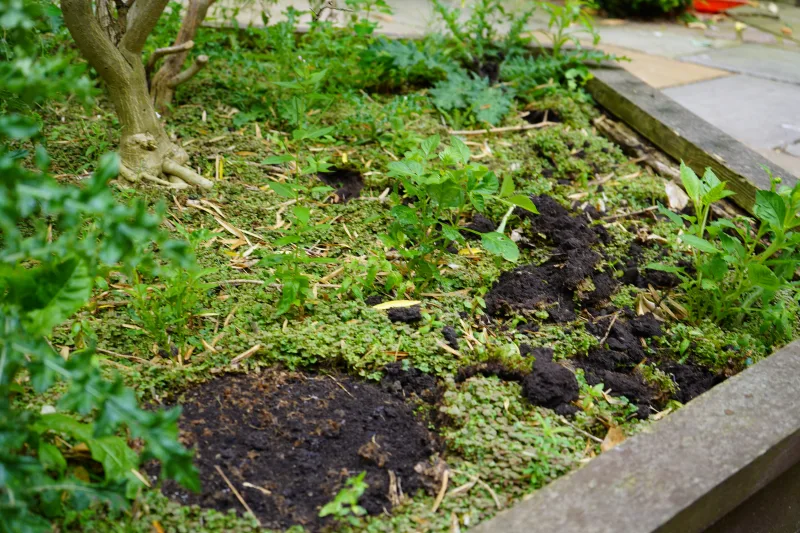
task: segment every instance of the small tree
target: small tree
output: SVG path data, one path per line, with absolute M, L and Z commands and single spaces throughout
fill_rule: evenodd
M 190 0 L 186 8 L 186 12 L 183 18 L 182 24 L 173 46 L 166 48 L 157 49 L 148 59 L 146 70 L 149 84 L 150 93 L 156 109 L 159 113 L 165 113 L 172 101 L 176 87 L 180 84 L 190 79 L 207 64 L 209 58 L 205 55 L 199 55 L 188 69 L 182 70 L 189 53 L 194 45 L 194 40 L 197 30 L 205 18 L 208 10 L 216 0 Z M 158 60 L 166 56 L 164 62 L 155 75 L 151 77 L 152 72 Z
M 167 186 L 181 188 L 191 185 L 207 189 L 212 187 L 212 183 L 184 165 L 188 160 L 188 155 L 183 149 L 171 141 L 158 118 L 148 87 L 146 71 L 142 58 L 144 44 L 166 6 L 169 0 L 114 0 L 113 6 L 110 0 L 62 0 L 61 6 L 65 23 L 82 54 L 105 82 L 122 128 L 119 153 L 121 157 L 120 176 L 135 183 L 144 179 Z M 167 74 L 175 68 L 170 62 L 165 63 L 163 76 L 156 75 L 153 80 L 157 95 L 166 93 L 163 89 L 170 89 L 193 76 L 208 59 L 201 56 L 192 68 L 171 76 Z M 209 0 L 193 0 L 189 10 L 197 14 L 189 26 L 192 37 L 209 4 Z M 182 42 L 182 48 L 162 49 L 161 56 L 171 53 L 178 54 L 176 61 L 178 70 L 186 56 L 182 54 L 190 48 L 188 40 Z M 205 9 L 201 9 L 200 3 L 205 3 Z

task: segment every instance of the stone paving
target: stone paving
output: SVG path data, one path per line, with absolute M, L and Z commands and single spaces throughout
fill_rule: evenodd
M 691 28 L 676 22 L 633 22 L 610 19 L 596 21 L 601 40 L 600 49 L 630 59 L 621 65 L 652 86 L 660 89 L 683 106 L 752 148 L 800 178 L 800 43 L 749 26 L 743 29 L 731 18 L 720 18 L 706 28 Z M 392 16 L 377 14 L 373 17 L 381 23 L 381 32 L 394 36 L 417 37 L 438 29 L 431 0 L 386 0 L 393 10 Z M 269 24 L 282 19 L 281 13 L 290 5 L 307 10 L 306 0 L 280 0 L 271 8 L 267 0 L 254 0 L 238 11 L 237 20 L 240 25 L 262 25 L 262 12 L 270 12 Z M 800 8 L 781 4 L 779 12 L 789 20 L 796 20 L 800 14 Z M 535 31 L 546 27 L 545 14 L 539 14 L 531 21 L 530 30 Z M 235 5 L 236 0 L 221 0 L 216 8 Z M 525 6 L 524 0 L 510 0 L 509 5 Z M 461 0 L 446 0 L 453 5 L 462 4 Z M 465 0 L 467 10 L 473 1 Z

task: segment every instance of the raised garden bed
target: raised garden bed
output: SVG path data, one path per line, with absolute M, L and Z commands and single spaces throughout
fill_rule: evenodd
M 323 23 L 297 37 L 291 24 L 235 32 L 201 31 L 196 43 L 209 53 L 212 65 L 177 93 L 168 121 L 170 134 L 193 152 L 192 167 L 215 184 L 209 193 L 122 188 L 118 196 L 167 201 L 166 227 L 189 241 L 203 271 L 166 270 L 136 279 L 111 271 L 86 308 L 53 335 L 52 345 L 67 354 L 86 343 L 85 331 L 94 332 L 102 364 L 119 373 L 151 407 L 183 405 L 180 440 L 194 450 L 203 490 L 194 494 L 159 476 L 158 463 L 141 465 L 153 490 L 142 490 L 131 511 L 112 511 L 100 506 L 62 518 L 62 531 L 116 531 L 122 520 L 134 531 L 250 531 L 262 528 L 307 530 L 454 531 L 474 526 L 533 494 L 533 499 L 483 528 L 531 527 L 530 509 L 566 509 L 559 526 L 593 529 L 589 522 L 571 522 L 569 496 L 544 486 L 590 462 L 562 483 L 581 484 L 595 470 L 625 476 L 627 449 L 645 472 L 644 447 L 658 435 L 674 436 L 662 417 L 690 432 L 694 405 L 724 405 L 735 384 L 686 408 L 681 407 L 737 373 L 771 377 L 770 368 L 756 363 L 796 336 L 798 307 L 791 275 L 782 270 L 778 293 L 734 316 L 709 305 L 718 300 L 746 308 L 740 299 L 725 300 L 726 278 L 691 286 L 706 244 L 690 245 L 692 201 L 676 191 L 676 179 L 691 180 L 691 171 L 667 156 L 682 158 L 701 175 L 707 165 L 737 193 L 731 199 L 765 223 L 764 207 L 754 210 L 758 190 L 771 188 L 758 157 L 617 69 L 598 69 L 582 90 L 583 56 L 527 57 L 524 46 L 486 50 L 466 61 L 453 43 L 387 41 L 372 36 L 363 21 L 339 30 Z M 54 106 L 44 111 L 55 175 L 73 181 L 91 164 L 94 147 L 116 137 L 108 101 L 101 100 L 91 119 L 75 106 Z M 683 512 L 727 479 L 711 475 L 674 513 Z M 722 200 L 713 204 L 709 221 L 739 214 Z M 766 435 L 762 426 L 741 426 L 717 439 L 748 439 L 748 429 Z M 748 233 L 757 223 L 734 217 L 724 231 Z M 169 18 L 155 33 L 153 47 L 169 43 Z M 770 232 L 754 236 L 753 253 L 769 249 Z M 757 487 L 764 487 L 795 464 L 788 459 Z M 733 509 L 721 507 L 714 520 L 691 522 L 697 532 Z M 785 244 L 777 258 L 794 262 L 794 245 Z M 734 467 L 745 471 L 763 451 L 759 449 Z M 599 492 L 617 482 L 603 477 L 588 489 Z M 648 485 L 633 503 L 660 496 Z M 762 445 L 784 445 L 791 428 Z M 648 524 L 619 531 L 653 531 L 662 524 Z M 38 405 L 49 401 L 27 391 L 25 398 Z M 756 489 L 739 491 L 739 503 Z

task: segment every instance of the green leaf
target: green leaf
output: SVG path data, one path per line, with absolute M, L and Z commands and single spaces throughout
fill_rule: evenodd
M 282 183 L 270 181 L 268 185 L 275 193 L 282 197 L 287 198 L 293 199 L 297 197 L 297 193 L 294 189 L 287 185 Z
M 300 206 L 295 206 L 293 209 L 293 214 L 303 226 L 309 223 L 310 217 L 310 209 L 306 207 Z
M 500 197 L 505 198 L 510 196 L 514 193 L 515 189 L 514 181 L 510 174 L 506 174 L 502 180 L 502 184 L 500 190 Z
M 464 142 L 459 137 L 451 137 L 451 146 L 442 153 L 443 158 L 448 157 L 454 162 L 462 164 L 466 164 L 469 160 L 471 156 L 470 150 Z
M 458 241 L 462 240 L 462 236 L 458 230 L 454 227 L 450 225 L 442 225 L 442 234 L 450 241 Z
M 268 165 L 277 165 L 293 161 L 295 161 L 295 157 L 291 155 L 276 155 L 268 157 L 261 161 L 261 164 Z
M 321 128 L 314 130 L 297 129 L 293 131 L 293 139 L 296 140 L 314 139 L 319 138 L 328 134 L 334 131 L 335 127 L 331 126 L 329 127 Z
M 483 247 L 489 252 L 495 255 L 498 255 L 509 261 L 513 262 L 517 261 L 520 255 L 516 243 L 503 234 L 496 232 L 489 232 L 481 235 Z
M 752 285 L 759 287 L 772 292 L 779 290 L 781 287 L 781 280 L 767 267 L 758 263 L 750 263 L 748 266 L 748 278 Z
M 659 263 L 648 263 L 645 267 L 646 269 L 659 271 L 671 273 L 683 273 L 684 269 L 676 266 L 671 265 L 667 265 Z
M 112 435 L 94 439 L 89 439 L 86 443 L 90 450 L 93 459 L 99 462 L 103 465 L 106 481 L 118 481 L 124 479 L 130 471 L 138 466 L 138 456 L 136 452 L 132 450 L 122 438 Z
M 38 451 L 38 456 L 40 464 L 47 470 L 56 472 L 59 474 L 63 473 L 67 466 L 66 460 L 57 446 L 40 440 Z
M 56 266 L 52 274 L 37 287 L 37 296 L 34 309 L 29 307 L 26 319 L 29 334 L 34 335 L 49 335 L 54 327 L 62 323 L 80 309 L 90 298 L 94 278 L 90 273 L 85 262 L 75 259 L 71 259 Z
M 660 204 L 659 203 L 658 208 L 659 213 L 665 216 L 671 220 L 674 224 L 682 228 L 684 227 L 684 219 L 679 215 Z
M 417 225 L 419 222 L 416 212 L 411 208 L 407 206 L 403 205 L 398 205 L 391 208 L 391 213 L 401 224 L 408 225 Z
M 713 244 L 706 240 L 690 234 L 683 234 L 678 237 L 681 241 L 698 250 L 708 253 L 718 253 L 719 251 Z
M 435 156 L 434 151 L 438 146 L 440 142 L 440 138 L 438 134 L 436 134 L 426 139 L 420 144 L 420 148 L 427 159 L 430 159 Z
M 702 186 L 699 179 L 693 170 L 682 162 L 681 161 L 680 171 L 680 175 L 682 183 L 688 195 L 696 205 L 699 204 L 702 196 Z
M 390 171 L 388 174 L 389 177 L 401 176 L 414 177 L 418 177 L 422 175 L 424 171 L 422 164 L 416 161 L 404 160 L 402 161 L 392 162 L 387 165 Z
M 535 214 L 539 213 L 535 205 L 529 197 L 525 195 L 519 194 L 510 197 L 506 200 L 512 204 L 528 211 Z
M 766 223 L 775 231 L 783 232 L 784 228 L 784 223 L 786 216 L 786 207 L 783 198 L 775 192 L 760 190 L 756 192 L 756 199 L 754 209 L 754 213 L 761 221 Z

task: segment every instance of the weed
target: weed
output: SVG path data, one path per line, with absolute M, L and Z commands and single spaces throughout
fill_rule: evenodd
M 513 89 L 491 86 L 488 78 L 482 78 L 475 74 L 462 71 L 448 75 L 446 80 L 437 83 L 430 91 L 434 105 L 446 118 L 453 127 L 460 128 L 478 123 L 498 124 L 509 112 L 513 104 L 515 94 Z
M 368 485 L 364 482 L 365 472 L 363 472 L 358 475 L 347 479 L 344 486 L 337 494 L 333 500 L 322 507 L 319 514 L 320 517 L 332 516 L 338 520 L 347 520 L 353 525 L 358 525 L 356 518 L 366 514 L 366 510 L 357 503 L 359 499 L 367 489 Z
M 488 201 L 496 201 L 510 206 L 508 216 L 516 205 L 535 213 L 536 208 L 528 197 L 514 194 L 513 180 L 506 176 L 501 187 L 496 175 L 481 165 L 469 164 L 470 154 L 468 147 L 454 136 L 450 146 L 437 154 L 444 166 L 444 170 L 433 163 L 440 140 L 438 134 L 423 141 L 418 149 L 408 152 L 403 160 L 389 164 L 389 176 L 399 178 L 409 205 L 400 202 L 399 188 L 393 194 L 395 205 L 390 212 L 395 220 L 387 233 L 379 236 L 386 246 L 393 247 L 407 260 L 409 268 L 413 271 L 418 290 L 422 290 L 434 279 L 442 280 L 438 270 L 438 263 L 441 256 L 451 244 L 465 242 L 461 231 L 472 231 L 460 227 L 460 220 L 469 210 L 484 211 Z M 479 234 L 485 250 L 513 262 L 520 256 L 516 244 L 502 233 L 502 228 L 497 231 Z
M 689 167 L 681 163 L 681 179 L 695 209 L 695 215 L 677 215 L 664 208 L 660 211 L 685 231 L 678 238 L 691 250 L 693 271 L 681 267 L 650 263 L 649 268 L 674 273 L 679 277 L 690 301 L 689 310 L 694 321 L 707 316 L 719 321 L 740 324 L 748 317 L 757 316 L 763 325 L 761 333 L 775 342 L 789 338 L 792 333 L 791 308 L 775 296 L 795 286 L 792 280 L 799 258 L 800 233 L 793 230 L 800 225 L 800 186 L 790 189 L 785 187 L 776 192 L 777 179 L 773 181 L 772 191 L 757 191 L 754 213 L 759 223 L 757 231 L 752 231 L 750 221 L 741 218 L 737 223 L 728 219 L 710 220 L 711 207 L 713 203 L 733 194 L 708 168 L 701 180 Z

